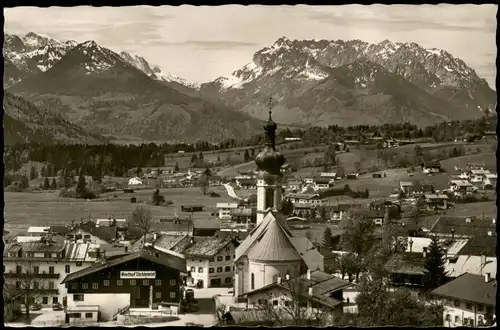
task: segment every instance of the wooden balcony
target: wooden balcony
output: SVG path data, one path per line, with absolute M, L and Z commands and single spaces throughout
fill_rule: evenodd
M 20 278 L 18 279 L 26 278 L 30 278 L 49 279 L 59 279 L 60 275 L 59 273 L 51 273 L 53 274 L 47 273 L 25 273 L 7 272 L 9 273 L 4 273 L 4 277 L 7 278 Z

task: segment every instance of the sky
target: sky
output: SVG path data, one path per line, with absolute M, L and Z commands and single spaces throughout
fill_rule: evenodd
M 252 61 L 253 54 L 284 36 L 293 39 L 312 39 L 343 40 L 358 39 L 375 44 L 389 38 L 392 42 L 415 42 L 427 48 L 443 49 L 463 60 L 494 88 L 496 73 L 496 5 L 457 5 L 441 4 L 437 5 L 407 5 L 277 6 L 272 7 L 231 5 L 223 6 L 178 6 L 92 7 L 88 6 L 39 8 L 35 7 L 6 8 L 4 12 L 6 33 L 22 35 L 32 31 L 50 36 L 63 41 L 71 39 L 80 42 L 94 40 L 100 45 L 118 52 L 125 51 L 139 55 L 166 71 L 191 81 L 201 83 L 227 75 Z

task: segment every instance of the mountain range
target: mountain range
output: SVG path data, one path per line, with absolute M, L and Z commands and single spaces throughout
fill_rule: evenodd
M 199 85 L 165 72 L 142 57 L 124 52 L 117 53 L 94 42 L 59 41 L 49 37 L 31 32 L 23 37 L 6 34 L 4 38 L 4 86 L 12 93 L 43 109 L 50 109 L 94 135 L 135 137 L 139 139 L 190 142 L 202 139 L 217 142 L 225 138 L 241 138 L 260 131 L 267 100 L 272 97 L 274 101 L 273 118 L 281 124 L 305 126 L 374 124 L 409 122 L 423 127 L 438 121 L 478 118 L 483 115 L 483 109 L 496 106 L 496 92 L 461 60 L 442 50 L 424 48 L 414 43 L 393 43 L 387 40 L 375 45 L 358 40 L 345 41 L 278 39 L 274 44 L 256 52 L 251 62 L 227 76 Z

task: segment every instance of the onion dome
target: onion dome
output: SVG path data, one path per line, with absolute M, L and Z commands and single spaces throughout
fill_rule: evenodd
M 264 149 L 256 157 L 255 162 L 259 169 L 267 172 L 271 174 L 278 175 L 281 173 L 281 168 L 285 162 L 285 157 L 281 153 L 276 150 L 275 145 L 275 140 L 277 125 L 271 118 L 271 111 L 269 111 L 269 117 L 268 121 L 264 124 L 264 128 L 266 136 L 266 145 Z

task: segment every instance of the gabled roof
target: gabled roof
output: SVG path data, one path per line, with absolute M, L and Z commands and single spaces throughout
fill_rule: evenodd
M 118 257 L 112 259 L 103 263 L 99 262 L 88 267 L 67 275 L 65 279 L 60 283 L 65 283 L 102 270 L 107 269 L 132 260 L 140 258 L 171 268 L 184 272 L 186 268 L 185 260 L 174 256 L 165 254 L 145 248 L 141 251 L 131 253 Z
M 220 223 L 218 219 L 196 219 L 194 220 L 193 221 L 193 225 L 194 229 L 220 229 Z
M 221 250 L 231 242 L 235 242 L 232 237 L 193 237 L 194 243 L 185 250 L 184 253 L 187 257 L 196 257 L 209 258 L 215 256 Z
M 472 302 L 486 305 L 495 306 L 496 304 L 496 293 L 497 289 L 496 285 L 497 283 L 495 279 L 491 279 L 488 283 L 483 276 L 466 273 L 439 287 L 431 292 L 433 295 Z
M 496 276 L 497 266 L 497 261 L 496 257 L 486 257 L 476 256 L 460 255 L 448 259 L 445 264 L 445 267 L 448 277 L 457 277 L 465 273 L 480 275 L 482 274 L 489 273 L 494 277 Z
M 424 264 L 425 264 L 425 260 L 422 253 L 412 253 L 406 252 L 393 255 L 388 261 L 385 265 L 385 267 L 389 272 L 399 274 L 409 274 L 422 275 L 425 273 L 425 269 Z

